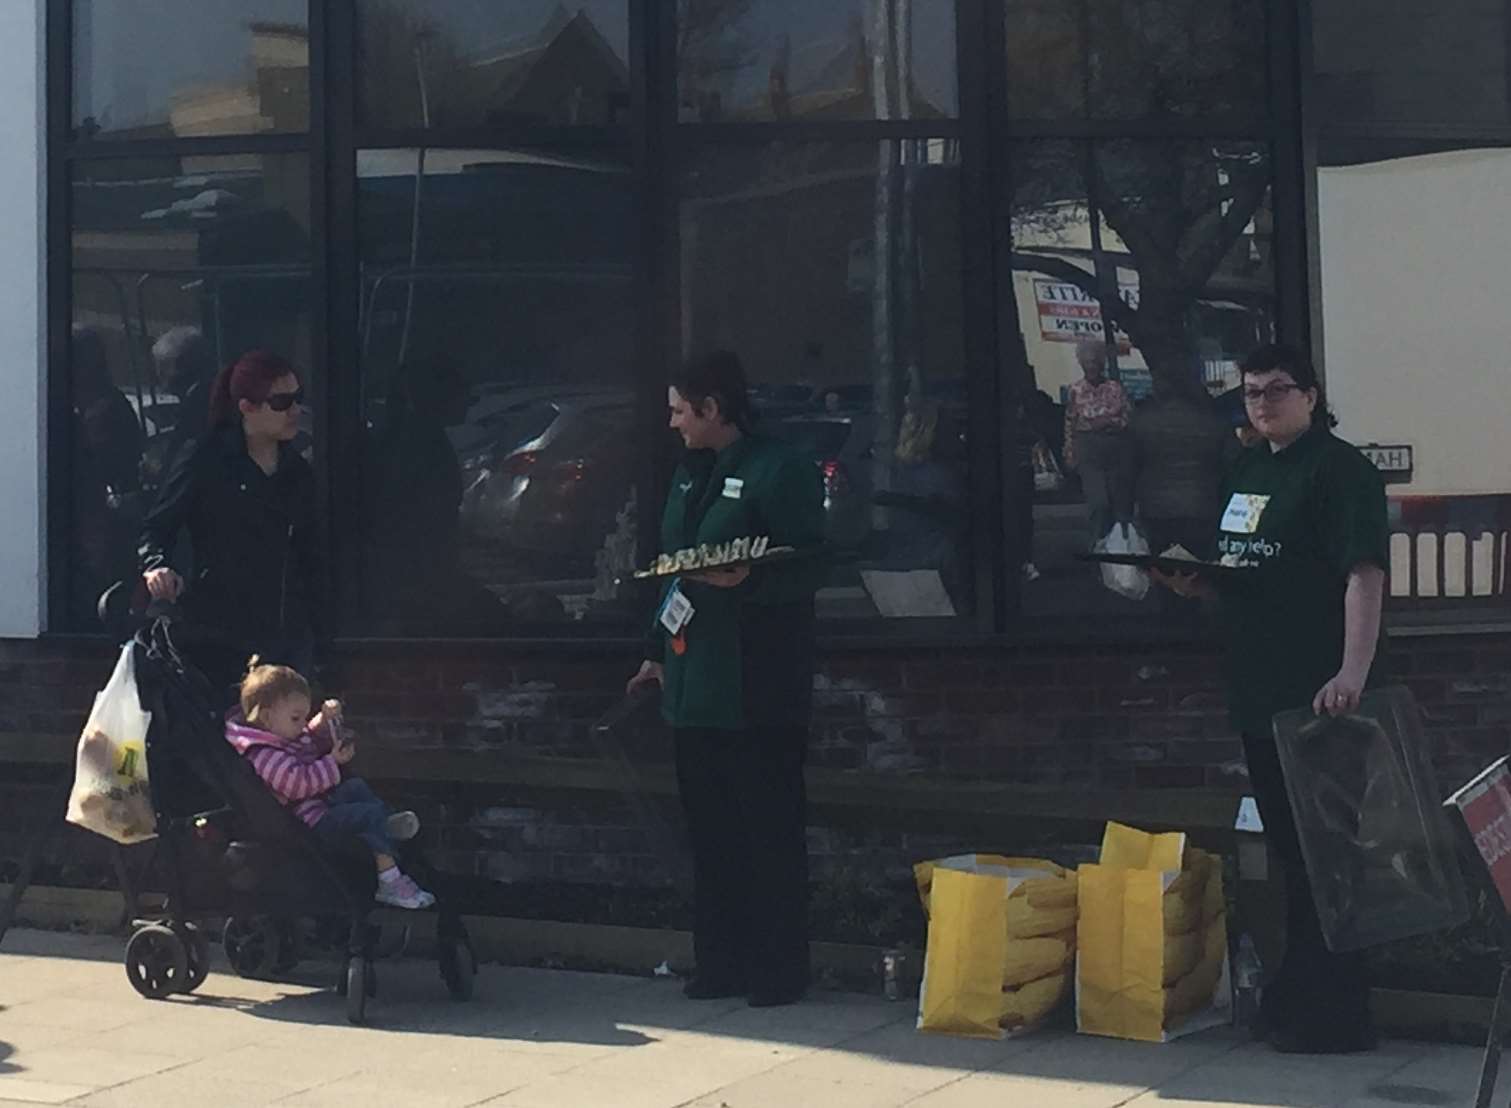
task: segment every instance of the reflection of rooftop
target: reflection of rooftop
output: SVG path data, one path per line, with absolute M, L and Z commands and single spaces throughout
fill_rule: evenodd
M 501 115 L 528 115 L 548 118 L 558 122 L 611 121 L 612 108 L 606 111 L 590 108 L 590 98 L 626 94 L 628 87 L 628 67 L 588 15 L 581 11 L 573 15 L 558 5 L 546 25 L 532 36 L 505 44 L 502 48 L 471 61 L 472 72 L 480 83 L 479 98 L 491 118 Z

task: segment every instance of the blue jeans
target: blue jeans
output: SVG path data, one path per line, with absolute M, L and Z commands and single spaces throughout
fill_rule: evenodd
M 326 838 L 347 835 L 359 837 L 375 854 L 384 854 L 394 858 L 397 852 L 385 825 L 390 810 L 362 779 L 348 778 L 325 795 L 329 808 L 315 825 L 316 832 Z

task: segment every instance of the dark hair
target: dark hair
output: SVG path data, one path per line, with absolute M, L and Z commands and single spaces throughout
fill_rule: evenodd
M 670 382 L 681 396 L 695 406 L 701 406 L 704 401 L 711 398 L 717 402 L 722 419 L 744 431 L 750 431 L 755 419 L 755 413 L 750 401 L 747 381 L 743 365 L 736 354 L 727 350 L 717 350 L 688 360 Z
M 244 400 L 254 403 L 261 403 L 267 399 L 275 382 L 283 377 L 291 375 L 298 379 L 297 371 L 287 359 L 264 350 L 253 350 L 244 354 L 237 360 L 220 371 L 211 388 L 209 407 L 209 424 L 212 429 L 233 422 L 237 417 L 237 402 Z
M 1301 389 L 1316 390 L 1317 400 L 1312 419 L 1313 426 L 1331 428 L 1337 426 L 1337 420 L 1327 402 L 1325 390 L 1310 359 L 1298 348 L 1287 344 L 1272 343 L 1259 346 L 1241 362 L 1241 374 L 1246 375 L 1260 375 L 1276 372 L 1287 372 Z

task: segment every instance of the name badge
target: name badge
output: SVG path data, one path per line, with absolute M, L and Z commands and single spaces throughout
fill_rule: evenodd
M 1271 498 L 1266 495 L 1235 493 L 1229 501 L 1220 525 L 1222 531 L 1231 533 L 1252 534 L 1257 531 L 1261 518 Z
M 733 499 L 741 499 L 743 488 L 743 480 L 735 477 L 726 478 L 722 493 L 722 497 Z
M 680 582 L 673 585 L 662 604 L 658 617 L 660 624 L 673 636 L 677 636 L 693 617 L 695 610 L 692 604 L 681 590 Z

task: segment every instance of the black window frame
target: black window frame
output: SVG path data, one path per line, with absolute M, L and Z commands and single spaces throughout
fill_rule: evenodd
M 946 621 L 824 621 L 820 634 L 830 646 L 895 649 L 1054 641 L 1096 644 L 1190 641 L 1191 633 L 1158 624 L 1026 626 L 1018 616 L 1020 580 L 1004 566 L 1010 458 L 1004 433 L 1020 384 L 1007 378 L 1000 304 L 1012 287 L 1005 181 L 1013 174 L 1012 142 L 1024 139 L 1142 139 L 1241 138 L 1267 145 L 1273 170 L 1277 326 L 1282 340 L 1319 348 L 1315 183 L 1319 122 L 1307 112 L 1311 79 L 1309 0 L 1265 0 L 1268 97 L 1259 115 L 1136 119 L 1013 119 L 1008 109 L 1006 0 L 956 0 L 958 111 L 951 119 L 683 123 L 678 116 L 675 5 L 664 0 L 628 0 L 630 113 L 625 127 L 518 124 L 420 131 L 358 128 L 356 105 L 357 23 L 352 5 L 341 0 L 309 0 L 311 127 L 307 133 L 158 140 L 75 138 L 70 134 L 72 0 L 47 0 L 48 206 L 48 504 L 49 610 L 61 613 L 68 586 L 61 555 L 69 549 L 69 403 L 66 362 L 71 311 L 69 169 L 79 159 L 165 155 L 307 152 L 311 163 L 314 402 L 317 407 L 316 468 L 329 523 L 325 538 L 333 566 L 357 564 L 348 536 L 359 535 L 360 452 L 346 448 L 361 434 L 356 361 L 359 298 L 356 225 L 356 158 L 358 149 L 430 148 L 612 150 L 629 156 L 636 195 L 634 392 L 636 430 L 661 444 L 639 482 L 641 556 L 654 555 L 654 523 L 674 458 L 664 427 L 665 385 L 681 345 L 677 174 L 689 152 L 710 146 L 763 144 L 773 140 L 856 141 L 928 137 L 959 143 L 963 339 L 969 395 L 974 613 Z M 568 625 L 479 642 L 567 648 L 634 640 L 584 632 Z M 359 574 L 339 573 L 332 578 L 344 617 L 337 641 L 352 641 Z

